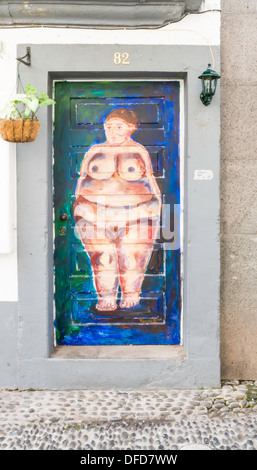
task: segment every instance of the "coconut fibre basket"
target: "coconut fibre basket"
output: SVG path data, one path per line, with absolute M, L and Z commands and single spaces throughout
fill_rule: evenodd
M 8 120 L 2 119 L 0 121 L 0 132 L 1 136 L 5 141 L 17 143 L 22 143 L 31 142 L 35 140 L 37 136 L 39 131 L 40 125 L 39 121 L 35 119 L 31 120 L 32 119 L 24 119 L 12 119 Z

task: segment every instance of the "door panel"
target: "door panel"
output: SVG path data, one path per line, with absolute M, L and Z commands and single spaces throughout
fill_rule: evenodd
M 150 124 L 159 128 L 163 127 L 164 101 L 163 99 L 148 99 L 148 101 L 142 98 L 131 99 L 109 99 L 105 98 L 101 99 L 99 98 L 97 103 L 92 103 L 92 100 L 75 99 L 71 101 L 71 124 L 72 128 L 84 127 L 89 129 L 97 125 L 102 125 L 105 116 L 115 107 L 126 107 L 129 105 L 136 113 L 140 127 L 146 127 Z
M 148 259 L 140 289 L 139 303 L 130 308 L 122 306 L 122 284 L 138 274 L 138 265 L 126 266 L 125 272 L 121 267 L 123 260 L 105 264 L 101 272 L 104 279 L 111 279 L 118 287 L 116 298 L 117 306 L 114 310 L 99 310 L 99 300 L 100 292 L 96 282 L 97 270 L 93 262 L 94 257 L 85 246 L 77 228 L 74 210 L 76 199 L 75 193 L 85 155 L 96 146 L 106 141 L 104 121 L 111 111 L 123 108 L 134 111 L 137 118 L 137 128 L 132 137 L 136 145 L 143 146 L 150 156 L 153 178 L 161 192 L 162 207 L 166 204 L 170 205 L 170 230 L 173 231 L 174 204 L 180 204 L 179 145 L 179 81 L 161 82 L 57 82 L 55 89 L 56 110 L 54 136 L 54 192 L 55 238 L 54 263 L 55 267 L 55 303 L 56 317 L 55 321 L 57 344 L 81 345 L 152 344 L 180 344 L 180 307 L 181 303 L 180 280 L 180 250 L 166 250 L 165 241 L 162 230 L 162 215 L 156 223 L 160 233 L 156 237 Z M 141 256 L 141 265 L 144 260 L 142 256 L 143 245 L 141 240 L 134 238 L 123 246 L 126 252 Z M 120 240 L 116 237 L 114 241 L 106 240 L 101 245 L 101 256 L 106 258 L 110 249 L 118 253 Z M 136 191 L 126 197 L 126 205 L 132 207 L 134 199 L 140 196 L 145 190 L 143 186 L 138 186 Z M 100 194 L 94 194 L 94 203 L 98 208 L 108 183 L 103 182 Z M 113 204 L 119 207 L 120 193 L 116 192 L 112 197 Z M 114 219 L 119 221 L 119 209 Z M 148 226 L 152 224 L 152 219 L 147 219 Z M 124 233 L 122 227 L 119 233 Z

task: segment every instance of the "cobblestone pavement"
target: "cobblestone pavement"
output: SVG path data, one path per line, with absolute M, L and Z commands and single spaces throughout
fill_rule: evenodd
M 152 391 L 120 391 L 114 390 L 100 391 L 96 390 L 42 391 L 35 390 L 17 391 L 0 390 L 0 450 L 56 449 L 61 450 L 71 449 L 86 450 L 158 450 L 163 449 L 178 450 L 189 444 L 202 444 L 213 450 L 257 450 L 257 382 L 240 382 L 235 381 L 226 383 L 218 389 Z

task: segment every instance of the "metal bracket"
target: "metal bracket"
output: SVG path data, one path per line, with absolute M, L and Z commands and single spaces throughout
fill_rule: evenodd
M 30 66 L 31 64 L 31 48 L 29 47 L 26 48 L 27 54 L 20 58 L 17 58 L 17 59 L 19 62 L 24 64 L 25 65 Z M 27 61 L 23 60 L 23 59 L 27 58 Z

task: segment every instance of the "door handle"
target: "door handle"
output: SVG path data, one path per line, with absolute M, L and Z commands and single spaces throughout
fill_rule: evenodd
M 67 213 L 64 213 L 60 214 L 60 220 L 64 222 L 68 220 L 68 218 L 69 218 Z

